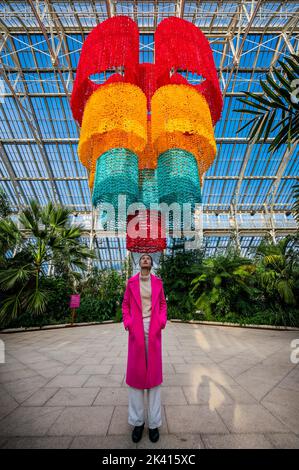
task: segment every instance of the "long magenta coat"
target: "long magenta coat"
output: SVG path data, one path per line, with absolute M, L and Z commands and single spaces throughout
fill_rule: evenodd
M 154 387 L 161 384 L 163 380 L 162 369 L 162 358 L 161 329 L 165 328 L 167 320 L 167 306 L 164 293 L 163 283 L 161 279 L 151 273 L 152 310 L 149 329 L 148 344 L 148 369 L 146 366 L 146 361 L 145 338 L 142 313 L 142 304 L 140 292 L 139 272 L 128 280 L 122 304 L 123 325 L 129 330 L 128 341 L 128 352 L 126 378 L 126 382 L 129 386 L 140 389 L 146 389 Z

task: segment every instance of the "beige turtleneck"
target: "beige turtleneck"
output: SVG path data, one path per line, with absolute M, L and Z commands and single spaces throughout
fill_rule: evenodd
M 140 292 L 142 304 L 142 318 L 146 318 L 151 316 L 151 280 L 150 273 L 147 275 L 142 275 L 140 272 Z

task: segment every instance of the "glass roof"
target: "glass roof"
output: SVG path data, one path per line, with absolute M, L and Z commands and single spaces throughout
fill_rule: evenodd
M 217 155 L 213 164 L 205 174 L 202 191 L 203 197 L 204 226 L 210 238 L 209 250 L 214 250 L 211 218 L 216 210 L 228 217 L 233 202 L 238 215 L 258 211 L 247 222 L 246 230 L 256 228 L 256 235 L 250 233 L 250 238 L 257 239 L 260 230 L 267 227 L 266 212 L 271 209 L 274 213 L 274 219 L 280 229 L 294 230 L 295 221 L 284 214 L 293 206 L 292 187 L 299 175 L 298 147 L 289 152 L 283 148 L 271 156 L 267 151 L 269 143 L 248 146 L 246 131 L 236 134 L 249 117 L 234 110 L 244 106 L 237 100 L 244 91 L 262 92 L 259 81 L 278 60 L 298 51 L 299 29 L 299 2 L 271 1 L 202 1 L 152 2 L 142 1 L 123 2 L 87 0 L 83 1 L 55 1 L 39 2 L 39 9 L 33 8 L 36 2 L 10 1 L 0 2 L 1 53 L 0 122 L 0 173 L 1 185 L 8 195 L 15 210 L 27 204 L 32 196 L 44 204 L 50 199 L 70 207 L 73 211 L 90 216 L 92 208 L 86 170 L 79 161 L 77 154 L 79 130 L 71 114 L 69 99 L 83 42 L 90 30 L 107 17 L 117 14 L 129 15 L 138 23 L 140 30 L 140 62 L 154 62 L 154 31 L 159 21 L 169 16 L 179 16 L 194 23 L 201 28 L 210 41 L 224 99 L 222 118 L 216 126 Z M 223 224 L 223 234 L 217 233 L 218 243 L 223 243 L 230 226 Z M 123 259 L 125 251 L 124 239 L 117 247 L 119 259 Z M 191 74 L 187 79 L 198 84 L 199 77 Z M 242 247 L 254 242 L 245 241 L 248 237 L 242 236 Z M 104 76 L 98 76 L 99 83 L 104 80 Z M 104 248 L 108 252 L 107 240 Z

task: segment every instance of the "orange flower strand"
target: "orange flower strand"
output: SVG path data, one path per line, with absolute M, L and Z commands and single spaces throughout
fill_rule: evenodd
M 89 169 L 92 169 L 96 162 L 97 158 L 105 152 L 114 148 L 126 148 L 131 150 L 133 148 L 144 148 L 144 139 L 131 132 L 127 132 L 119 130 L 113 130 L 104 134 L 94 136 L 90 141 L 86 142 L 82 145 L 81 149 L 84 155 L 84 160 L 80 154 L 80 161 Z
M 212 164 L 214 160 L 216 153 L 216 144 L 214 139 L 210 139 L 203 135 L 199 136 L 195 135 L 190 138 L 190 136 L 186 137 L 183 133 L 179 132 L 175 132 L 171 133 L 165 133 L 161 135 L 156 139 L 155 146 L 159 154 L 163 153 L 171 148 L 177 148 L 188 151 L 194 155 L 198 163 L 201 173 L 205 172 Z
M 216 146 L 211 116 L 208 104 L 204 97 L 196 90 L 188 86 L 180 84 L 181 85 L 167 85 L 157 90 L 152 98 L 152 137 L 155 149 L 158 154 L 162 153 L 170 148 L 180 148 L 193 153 L 204 171 L 212 164 L 216 154 Z
M 203 124 L 208 132 L 213 134 L 213 128 L 211 116 L 208 104 L 205 98 L 195 89 L 187 85 L 181 84 L 173 84 L 160 87 L 156 92 L 151 99 L 152 115 L 152 124 L 153 142 L 156 138 L 166 127 L 169 130 L 179 130 L 193 132 L 200 131 Z M 175 126 L 179 125 L 180 129 L 173 128 L 173 124 Z
M 98 88 L 89 98 L 85 107 L 80 135 L 78 150 L 79 157 L 82 163 L 87 166 L 89 165 L 94 151 L 94 146 L 93 142 L 95 137 L 99 138 L 103 137 L 103 147 L 107 150 L 116 146 L 113 141 L 108 149 L 107 144 L 110 132 L 114 132 L 113 137 L 119 143 L 117 147 L 125 147 L 134 152 L 143 151 L 147 140 L 147 110 L 146 97 L 140 88 L 129 83 L 121 83 L 114 83 Z M 125 142 L 122 142 L 122 135 L 130 135 Z M 100 150 L 102 146 L 97 144 Z
M 143 151 L 138 153 L 138 166 L 140 170 L 143 169 L 155 169 L 157 165 L 157 154 L 153 146 L 151 133 L 152 135 L 151 126 L 151 120 L 147 120 L 147 143 Z

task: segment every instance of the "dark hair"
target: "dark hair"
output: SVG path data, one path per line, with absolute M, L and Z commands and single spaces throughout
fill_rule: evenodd
M 140 261 L 143 256 L 149 256 L 151 259 L 151 268 L 153 265 L 153 259 L 151 255 L 147 253 L 143 253 L 140 257 L 139 259 L 139 263 L 140 265 Z

